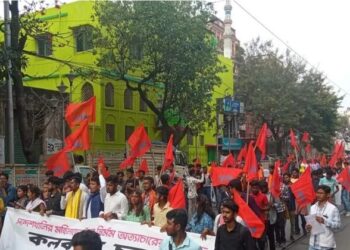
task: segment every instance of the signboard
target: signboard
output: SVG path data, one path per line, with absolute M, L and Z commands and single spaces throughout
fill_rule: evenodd
M 236 101 L 230 97 L 231 98 L 224 98 L 223 101 L 223 111 L 229 113 L 234 113 L 238 114 L 240 111 L 240 102 L 238 101 Z
M 56 153 L 62 149 L 62 140 L 61 140 L 54 138 L 47 138 L 46 141 L 47 142 L 46 149 L 46 154 L 49 155 Z
M 5 250 L 21 249 L 32 250 L 46 250 L 50 249 L 63 250 L 68 250 L 72 249 L 71 240 L 74 234 L 83 230 L 92 230 L 99 234 L 103 243 L 103 250 L 150 250 L 159 249 L 163 239 L 167 237 L 166 233 L 161 233 L 159 227 L 149 227 L 146 225 L 140 225 L 140 223 L 117 220 L 106 221 L 100 218 L 78 220 L 52 215 L 48 217 L 35 212 L 30 213 L 24 210 L 8 208 L 0 241 L 0 249 Z M 215 237 L 208 235 L 206 240 L 200 240 L 200 234 L 187 233 L 189 236 L 201 246 L 202 250 L 207 250 L 214 249 L 215 243 Z
M 5 164 L 5 138 L 4 136 L 0 136 L 0 164 Z
M 222 140 L 222 149 L 225 150 L 239 150 L 241 149 L 243 145 L 243 141 L 241 139 L 237 138 L 230 138 L 224 137 Z

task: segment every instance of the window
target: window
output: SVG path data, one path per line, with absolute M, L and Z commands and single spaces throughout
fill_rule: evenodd
M 146 112 L 147 110 L 147 106 L 146 101 L 145 103 L 141 97 L 140 95 L 140 111 Z M 147 94 L 146 97 L 147 99 Z
M 85 83 L 82 87 L 82 95 L 81 97 L 82 101 L 86 101 L 90 99 L 90 98 L 94 96 L 94 91 L 92 85 L 89 83 Z
M 115 141 L 115 125 L 113 124 L 106 124 L 105 127 L 106 134 L 105 135 L 105 139 L 107 142 L 111 142 Z
M 187 133 L 187 144 L 189 145 L 193 145 L 193 135 L 191 133 Z
M 114 107 L 114 88 L 112 84 L 110 83 L 108 83 L 105 88 L 105 106 L 108 107 Z
M 199 138 L 200 142 L 200 146 L 204 146 L 204 135 L 200 135 Z
M 124 93 L 124 109 L 128 109 L 132 110 L 133 108 L 133 94 L 131 90 L 130 89 L 126 89 Z
M 37 54 L 43 56 L 48 56 L 52 55 L 52 35 L 50 34 L 41 34 L 43 35 L 39 35 L 36 37 L 37 47 Z
M 133 132 L 134 130 L 134 126 L 125 126 L 125 141 L 127 141 L 130 136 Z
M 73 32 L 74 34 L 76 51 L 79 52 L 88 50 L 93 48 L 93 31 L 91 26 L 80 26 L 82 27 L 75 28 Z

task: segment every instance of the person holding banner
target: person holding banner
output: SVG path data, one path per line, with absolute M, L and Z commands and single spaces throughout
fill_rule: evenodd
M 40 194 L 41 194 L 40 190 L 37 186 L 33 185 L 29 185 L 28 188 L 28 193 L 27 191 L 29 201 L 28 202 L 26 206 L 26 210 L 29 212 L 33 212 L 32 211 L 36 212 L 40 212 L 40 210 L 45 210 L 46 206 L 44 201 L 41 199 L 40 198 Z
M 127 214 L 125 218 L 126 221 L 141 222 L 142 224 L 146 224 L 150 222 L 151 220 L 150 214 L 150 210 L 148 206 L 144 206 L 142 200 L 141 193 L 139 190 L 135 190 L 137 191 L 133 191 L 130 195 L 129 202 L 129 209 Z

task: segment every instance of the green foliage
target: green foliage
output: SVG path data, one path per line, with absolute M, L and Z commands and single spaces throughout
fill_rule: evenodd
M 101 56 L 98 61 L 99 66 L 117 71 L 130 89 L 138 91 L 141 97 L 156 115 L 162 124 L 162 128 L 166 130 L 184 125 L 191 129 L 200 128 L 211 117 L 211 94 L 214 87 L 221 82 L 217 75 L 225 69 L 219 63 L 216 48 L 212 46 L 212 36 L 207 28 L 212 12 L 208 6 L 196 1 L 115 1 L 97 1 L 95 17 L 99 21 L 100 28 L 96 29 L 94 43 Z M 162 83 L 164 87 L 155 89 L 159 100 L 155 100 L 144 94 L 153 87 L 147 87 L 144 83 L 149 81 Z M 126 74 L 139 75 L 143 79 L 136 86 L 129 83 L 125 77 Z
M 331 147 L 330 143 L 337 127 L 337 113 L 342 97 L 338 97 L 331 88 L 327 84 L 323 74 L 307 68 L 303 62 L 294 57 L 287 51 L 283 54 L 273 47 L 271 42 L 261 42 L 258 38 L 247 45 L 246 50 L 240 49 L 237 63 L 238 71 L 238 75 L 236 81 L 236 92 L 240 99 L 245 103 L 247 111 L 252 113 L 257 124 L 261 122 L 267 122 L 275 140 L 279 141 L 287 136 L 290 128 L 296 129 L 301 132 L 308 131 L 313 139 L 312 145 L 319 149 Z

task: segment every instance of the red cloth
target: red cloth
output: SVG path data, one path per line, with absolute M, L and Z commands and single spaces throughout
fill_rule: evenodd
M 246 158 L 247 150 L 246 145 L 244 145 L 241 149 L 237 157 L 237 161 L 240 162 L 242 162 L 244 158 L 245 159 Z
M 281 164 L 280 160 L 279 160 L 275 162 L 274 172 L 273 172 L 271 184 L 271 193 L 274 198 L 279 199 L 281 191 L 280 188 L 280 180 L 279 169 Z
M 68 136 L 65 139 L 66 147 L 65 145 L 65 150 L 68 151 L 83 150 L 87 150 L 90 148 L 89 129 L 88 124 L 88 120 L 84 120 L 80 125 L 80 127 L 73 132 Z
M 306 153 L 310 153 L 312 149 L 311 144 L 308 143 L 305 147 L 305 151 Z
M 236 165 L 234 156 L 233 156 L 231 152 L 226 158 L 223 163 L 222 166 L 222 167 L 226 167 L 224 168 L 231 166 L 231 167 L 235 167 L 235 165 Z
M 253 141 L 251 141 L 248 148 L 247 156 L 245 162 L 244 169 L 243 167 L 243 172 L 247 173 L 247 178 L 248 182 L 249 182 L 257 178 L 258 178 L 258 165 L 256 157 L 253 146 Z
M 103 156 L 99 156 L 98 162 L 98 166 L 102 166 L 101 167 L 102 174 L 105 179 L 109 177 L 110 175 L 110 174 L 106 167 Z
M 293 129 L 290 129 L 290 143 L 292 147 L 298 151 L 299 151 L 299 149 L 295 136 Z
M 309 133 L 305 131 L 302 136 L 302 137 L 301 141 L 307 143 L 310 141 L 310 134 Z
M 255 202 L 259 208 L 260 210 L 258 216 L 259 217 L 261 221 L 265 223 L 266 217 L 265 210 L 268 206 L 268 200 L 266 195 L 260 192 L 257 194 L 252 194 L 253 199 L 254 197 Z
M 260 238 L 263 234 L 265 229 L 265 225 L 259 218 L 251 209 L 245 201 L 241 198 L 239 193 L 235 190 L 233 190 L 233 195 L 234 201 L 238 206 L 239 207 L 238 214 L 243 220 L 254 238 Z
M 349 192 L 350 192 L 350 168 L 348 165 L 348 167 L 343 169 L 342 172 L 338 175 L 337 179 L 340 184 Z
M 147 165 L 147 160 L 145 159 L 143 159 L 140 165 L 139 170 L 140 171 L 141 170 L 145 172 L 146 173 L 150 172 L 149 171 L 148 164 Z
M 327 159 L 325 154 L 322 154 L 322 156 L 320 162 L 320 166 L 322 167 L 326 167 L 327 165 Z
M 260 130 L 255 146 L 261 151 L 261 158 L 264 159 L 266 154 L 266 149 L 267 131 L 267 123 L 264 123 Z
M 186 204 L 184 190 L 184 185 L 182 179 L 179 179 L 175 185 L 169 190 L 168 200 L 170 204 L 170 207 L 174 209 L 184 209 L 186 208 Z
M 70 166 L 70 164 L 65 150 L 63 148 L 62 150 L 53 155 L 49 158 L 47 160 L 45 163 L 48 169 L 54 171 L 54 175 L 59 177 L 63 175 L 65 172 L 69 170 Z
M 162 170 L 163 171 L 167 170 L 173 163 L 174 159 L 173 148 L 173 135 L 172 133 L 169 139 L 165 153 L 165 157 L 163 165 Z
M 296 182 L 290 185 L 292 191 L 295 197 L 296 202 L 299 207 L 304 207 L 310 204 L 314 201 L 316 197 L 313 185 L 313 183 L 311 175 L 311 167 L 307 167 L 305 171 Z
M 211 170 L 211 175 L 212 184 L 215 188 L 215 186 L 223 185 L 227 185 L 231 180 L 236 178 L 241 174 L 242 170 L 243 169 L 235 168 L 230 168 L 216 167 L 212 167 Z
M 337 142 L 334 147 L 334 148 L 331 159 L 330 160 L 328 164 L 330 166 L 334 168 L 338 160 L 343 159 L 345 154 L 345 145 L 341 142 L 339 143 Z
M 69 127 L 73 128 L 72 127 L 79 124 L 83 121 L 87 119 L 90 122 L 95 122 L 96 118 L 95 111 L 96 113 L 96 98 L 95 96 L 84 102 L 80 103 L 71 103 L 67 106 L 65 114 L 65 118 Z

